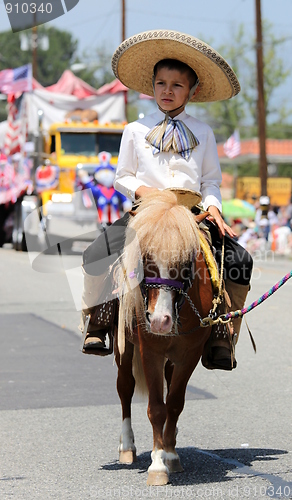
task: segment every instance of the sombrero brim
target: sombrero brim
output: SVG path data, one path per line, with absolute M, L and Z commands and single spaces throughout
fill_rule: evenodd
M 194 102 L 208 102 L 228 99 L 238 94 L 240 90 L 240 85 L 236 76 L 232 69 L 219 53 L 205 43 L 195 37 L 174 31 L 157 30 L 143 32 L 125 40 L 117 49 L 112 58 L 112 68 L 115 75 L 125 86 L 140 93 L 153 96 L 152 78 L 154 65 L 161 60 L 170 58 L 182 61 L 193 69 L 198 74 L 200 91 L 190 100 Z
M 201 202 L 202 198 L 201 194 L 198 192 L 193 191 L 188 189 L 178 188 L 167 188 L 164 190 L 173 192 L 176 195 L 177 199 L 179 205 L 182 205 L 190 209 L 197 205 Z

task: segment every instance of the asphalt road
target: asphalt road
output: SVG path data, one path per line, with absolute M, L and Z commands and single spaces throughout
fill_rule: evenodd
M 147 402 L 135 397 L 133 407 L 133 424 L 138 456 L 138 462 L 131 466 L 119 465 L 117 451 L 121 426 L 121 411 L 115 387 L 116 370 L 112 357 L 102 358 L 84 355 L 79 351 L 80 335 L 77 327 L 79 318 L 78 305 L 80 298 L 80 256 L 67 256 L 63 273 L 51 256 L 46 273 L 35 272 L 30 265 L 28 255 L 0 248 L 0 339 L 0 499 L 35 500 L 84 500 L 98 498 L 218 498 L 226 500 L 233 498 L 292 498 L 292 450 L 291 417 L 292 340 L 291 335 L 292 279 L 268 300 L 246 316 L 257 345 L 257 354 L 253 351 L 245 325 L 237 349 L 238 368 L 233 372 L 207 371 L 200 365 L 195 371 L 188 386 L 185 409 L 179 421 L 177 449 L 184 467 L 184 473 L 172 475 L 168 487 L 145 487 L 152 443 L 152 430 L 146 414 Z M 274 260 L 267 257 L 263 260 L 256 259 L 252 289 L 248 297 L 249 304 L 291 270 L 292 260 Z

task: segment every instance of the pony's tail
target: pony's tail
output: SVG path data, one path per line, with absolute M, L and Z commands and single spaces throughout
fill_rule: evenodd
M 139 347 L 135 345 L 134 347 L 133 364 L 133 375 L 135 379 L 135 392 L 143 396 L 147 396 L 148 394 L 148 388 L 147 386 L 143 368 L 140 352 Z

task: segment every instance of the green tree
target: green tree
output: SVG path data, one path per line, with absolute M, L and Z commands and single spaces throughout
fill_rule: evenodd
M 54 84 L 60 77 L 65 70 L 70 66 L 76 56 L 77 46 L 77 41 L 73 39 L 72 34 L 66 31 L 60 30 L 53 27 L 40 26 L 38 29 L 38 36 L 47 35 L 49 42 L 49 46 L 48 50 L 42 50 L 41 45 L 37 48 L 37 79 L 40 84 L 44 86 L 48 86 Z M 15 68 L 23 65 L 32 62 L 32 50 L 30 47 L 28 51 L 22 51 L 20 48 L 20 38 L 19 33 L 14 33 L 9 31 L 0 33 L 0 71 L 9 68 Z M 26 30 L 26 33 L 30 38 L 32 30 Z
M 231 135 L 234 131 L 243 121 L 246 116 L 246 109 L 244 100 L 244 96 L 241 91 L 236 98 L 225 101 L 220 101 L 209 103 L 205 103 L 199 104 L 199 113 L 205 120 L 207 119 L 215 132 L 217 140 L 220 142 L 224 140 Z M 244 39 L 244 28 L 241 24 L 236 34 L 232 34 L 233 43 L 226 46 L 221 46 L 218 50 L 230 64 L 240 81 L 241 67 L 242 59 L 247 49 L 247 43 Z
M 276 90 L 284 83 L 290 74 L 290 70 L 285 67 L 283 59 L 279 58 L 277 52 L 278 46 L 285 41 L 285 38 L 281 39 L 276 38 L 273 32 L 273 25 L 264 20 L 263 27 L 263 39 L 264 45 L 263 49 L 264 59 L 264 83 L 265 97 L 266 119 L 268 123 L 272 118 L 274 122 L 279 121 L 285 121 L 289 114 L 287 106 L 284 99 L 280 106 L 275 107 L 272 99 Z M 252 118 L 254 126 L 257 124 L 257 77 L 255 60 L 245 57 L 244 60 L 247 70 L 245 73 L 243 83 L 244 81 L 243 95 L 248 108 L 249 114 Z
M 56 83 L 63 73 L 70 65 L 76 57 L 77 47 L 77 41 L 73 39 L 72 34 L 66 31 L 59 30 L 53 27 L 40 26 L 38 29 L 38 34 L 40 38 L 44 35 L 48 36 L 49 43 L 49 47 L 47 51 L 42 49 L 40 44 L 37 51 L 37 79 L 39 83 L 45 87 Z M 8 31 L 0 33 L 0 71 L 5 69 L 18 67 L 26 64 L 32 62 L 32 51 L 31 47 L 27 52 L 20 49 L 20 37 L 19 33 L 12 33 L 12 31 Z M 0 121 L 7 119 L 6 101 L 0 100 Z M 28 37 L 31 37 L 32 30 L 26 30 L 25 33 Z
M 37 64 L 38 66 L 37 80 L 44 86 L 48 86 L 56 83 L 63 73 L 72 63 L 75 57 L 77 51 L 78 41 L 74 40 L 72 34 L 66 31 L 62 31 L 52 27 L 48 28 L 41 26 L 39 30 L 41 35 L 43 31 L 48 36 L 49 40 L 49 50 L 46 51 L 42 50 L 38 50 Z
M 85 65 L 85 68 L 78 71 L 76 73 L 79 77 L 95 88 L 100 88 L 101 86 L 114 80 L 114 76 L 111 67 L 111 61 L 112 53 L 106 45 L 97 48 L 92 51 L 84 51 L 81 57 L 76 58 L 75 62 Z
M 250 37 L 246 33 L 242 23 L 236 33 L 232 34 L 232 43 L 219 47 L 219 51 L 229 63 L 236 73 L 241 84 L 241 92 L 233 99 L 212 103 L 200 104 L 200 114 L 207 117 L 214 130 L 218 141 L 224 141 L 233 133 L 234 129 L 239 128 L 241 137 L 251 137 L 257 135 L 257 83 L 255 42 L 250 41 Z M 272 25 L 265 21 L 263 25 L 265 97 L 267 123 L 282 124 L 283 128 L 286 127 L 288 117 L 291 111 L 284 100 L 280 106 L 274 107 L 273 102 L 274 93 L 286 80 L 291 73 L 289 69 L 285 67 L 284 61 L 278 55 L 277 49 L 285 39 L 278 39 L 273 33 Z M 280 128 L 278 125 L 277 130 L 278 137 Z M 269 127 L 270 132 L 276 127 Z

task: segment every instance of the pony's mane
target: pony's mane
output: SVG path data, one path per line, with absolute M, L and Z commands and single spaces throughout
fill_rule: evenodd
M 135 313 L 138 321 L 146 321 L 143 317 L 143 300 L 139 286 L 139 278 L 132 279 L 130 277 L 134 270 L 141 268 L 145 256 L 152 258 L 155 262 L 162 262 L 165 267 L 169 267 L 192 260 L 193 256 L 199 249 L 199 233 L 197 224 L 194 216 L 188 208 L 178 204 L 176 195 L 170 191 L 159 191 L 146 195 L 139 204 L 134 216 L 130 219 L 126 232 L 125 249 L 117 271 L 120 293 L 119 326 L 118 346 L 122 355 L 125 343 L 125 327 L 131 328 L 134 315 Z
M 160 260 L 169 265 L 188 260 L 194 251 L 198 249 L 199 245 L 198 227 L 194 217 L 190 210 L 184 206 L 178 204 L 176 195 L 170 191 L 157 191 L 148 195 L 143 198 L 138 207 L 128 226 L 129 230 L 135 232 L 139 241 L 140 249 L 142 256 L 149 255 L 156 257 Z

